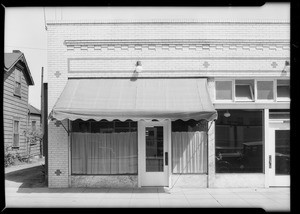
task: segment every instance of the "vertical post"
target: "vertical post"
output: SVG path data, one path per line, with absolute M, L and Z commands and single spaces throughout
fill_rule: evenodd
M 40 123 L 40 127 L 42 128 L 42 132 L 44 135 L 43 124 L 43 107 L 44 109 L 43 102 L 43 72 L 44 68 L 42 66 L 41 73 L 41 112 Z M 44 156 L 43 149 L 44 151 L 43 146 L 43 140 L 41 140 L 40 143 L 40 157 Z
M 264 109 L 264 115 L 263 113 L 264 123 L 264 134 L 263 138 L 264 142 L 263 150 L 264 164 L 265 184 L 265 188 L 269 188 L 269 182 L 270 174 L 269 176 L 270 171 L 268 165 L 269 162 L 268 157 L 270 153 L 269 151 L 270 147 L 269 146 L 271 142 L 270 143 L 269 132 L 269 109 Z

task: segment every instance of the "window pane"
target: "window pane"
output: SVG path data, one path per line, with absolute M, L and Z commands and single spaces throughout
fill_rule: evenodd
M 14 134 L 13 137 L 14 135 L 13 143 L 13 147 L 18 147 L 19 145 L 19 134 Z
M 32 131 L 36 131 L 36 121 L 32 121 Z
M 192 120 L 186 121 L 178 120 L 173 122 L 172 123 L 172 132 L 171 136 L 172 148 L 172 169 L 173 173 L 183 173 L 187 174 L 190 173 L 207 173 L 207 137 L 206 133 L 207 127 L 207 121 L 198 121 Z
M 232 100 L 232 81 L 216 81 L 216 100 Z
M 137 132 L 129 132 L 127 133 L 71 133 L 71 158 L 72 174 L 88 174 L 92 175 L 103 174 L 137 174 Z
M 279 101 L 282 100 L 289 100 L 290 96 L 290 81 L 288 80 L 277 80 L 277 97 Z
M 229 110 L 230 116 L 225 118 L 224 114 L 227 110 L 218 110 L 218 119 L 216 122 L 215 130 L 216 158 L 216 173 L 240 173 L 263 172 L 263 123 L 262 110 Z
M 269 112 L 269 119 L 290 119 L 290 110 L 288 109 L 270 109 Z
M 236 93 L 236 100 L 242 100 L 249 101 L 253 100 L 253 91 L 250 85 L 236 85 L 235 89 Z
M 160 172 L 164 171 L 163 165 L 164 167 L 163 150 L 164 141 L 163 136 L 163 127 L 161 126 L 157 126 L 155 127 L 146 127 L 145 131 L 146 137 L 146 172 Z
M 257 81 L 257 99 L 272 100 L 274 98 L 273 93 L 273 81 Z
M 275 166 L 275 171 L 276 175 L 289 175 L 290 173 L 290 130 L 275 130 L 275 159 L 276 163 Z
M 19 131 L 19 121 L 14 121 L 14 133 L 18 133 Z

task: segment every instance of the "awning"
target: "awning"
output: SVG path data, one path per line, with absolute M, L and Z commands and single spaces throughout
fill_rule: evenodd
M 135 121 L 143 119 L 147 120 L 151 119 L 171 119 L 172 121 L 180 119 L 185 121 L 191 119 L 199 120 L 204 119 L 210 121 L 217 118 L 217 113 L 212 104 L 208 92 L 206 79 L 201 78 L 195 79 L 161 79 L 157 78 L 155 79 L 69 79 L 62 93 L 53 108 L 50 117 L 59 120 L 68 119 L 73 120 L 80 119 L 84 120 L 93 119 L 97 121 L 104 119 L 109 121 L 116 120 L 124 121 L 128 119 Z

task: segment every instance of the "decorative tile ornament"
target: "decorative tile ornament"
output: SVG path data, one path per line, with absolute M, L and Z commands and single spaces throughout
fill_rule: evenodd
M 203 65 L 206 69 L 207 68 L 211 65 L 206 61 L 203 63 Z
M 58 79 L 61 74 L 60 71 L 56 71 L 54 74 Z
M 278 65 L 275 61 L 271 63 L 271 66 L 274 68 L 276 68 Z
M 61 121 L 56 120 L 55 124 L 57 128 L 58 127 L 61 125 Z
M 57 169 L 55 172 L 56 175 L 59 176 L 61 175 L 59 174 L 63 173 L 59 170 L 61 169 Z

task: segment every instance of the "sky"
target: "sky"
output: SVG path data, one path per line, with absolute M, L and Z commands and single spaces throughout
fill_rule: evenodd
M 34 81 L 34 86 L 29 86 L 29 103 L 40 110 L 41 103 L 41 71 L 44 66 L 45 83 L 47 79 L 47 32 L 45 28 L 45 24 L 47 20 L 122 20 L 147 20 L 151 19 L 160 20 L 165 19 L 208 20 L 230 20 L 234 19 L 243 20 L 290 20 L 290 7 L 289 3 L 269 3 L 261 7 L 162 7 L 98 7 L 66 7 L 62 8 L 56 7 L 9 7 L 5 8 L 5 42 L 5 53 L 12 52 L 12 50 L 21 50 L 24 54 Z

